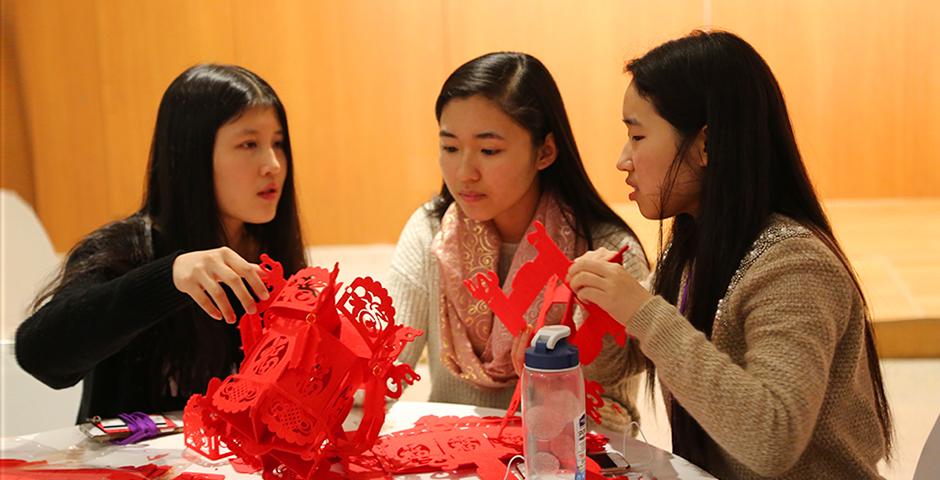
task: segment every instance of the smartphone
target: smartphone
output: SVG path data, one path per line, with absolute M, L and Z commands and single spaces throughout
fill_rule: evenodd
M 596 462 L 601 468 L 601 473 L 605 475 L 621 475 L 625 473 L 630 469 L 630 465 L 626 460 L 621 453 L 614 451 L 604 451 L 606 452 L 588 453 L 587 456 Z

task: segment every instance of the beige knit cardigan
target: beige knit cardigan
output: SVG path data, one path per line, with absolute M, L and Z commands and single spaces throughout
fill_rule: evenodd
M 708 453 L 710 473 L 722 479 L 880 478 L 875 465 L 885 454 L 885 441 L 878 419 L 865 346 L 866 317 L 863 302 L 846 267 L 820 239 L 796 222 L 776 215 L 743 260 L 718 308 L 710 341 L 659 295 L 646 302 L 626 325 L 626 330 L 638 338 L 643 353 L 654 362 L 667 399 L 673 395 L 718 445 Z

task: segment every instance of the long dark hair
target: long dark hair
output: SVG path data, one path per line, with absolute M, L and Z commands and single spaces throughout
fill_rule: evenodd
M 149 216 L 159 227 L 169 249 L 200 250 L 221 246 L 225 239 L 214 190 L 212 159 L 216 133 L 221 126 L 235 119 L 249 107 L 273 107 L 283 130 L 283 147 L 287 163 L 287 172 L 275 218 L 266 224 L 245 224 L 246 232 L 257 243 L 261 252 L 266 252 L 285 265 L 285 271 L 292 272 L 304 262 L 293 175 L 293 161 L 285 108 L 277 95 L 266 81 L 243 67 L 227 65 L 198 65 L 185 71 L 172 82 L 161 100 L 151 149 L 147 188 L 141 211 Z
M 245 224 L 246 232 L 258 247 L 258 253 L 267 253 L 284 265 L 286 271 L 293 272 L 305 266 L 304 247 L 301 235 L 293 176 L 293 164 L 286 113 L 283 105 L 271 86 L 256 74 L 240 66 L 205 64 L 189 68 L 177 77 L 166 90 L 160 103 L 151 147 L 145 196 L 140 210 L 129 218 L 93 232 L 72 248 L 61 272 L 34 301 L 34 309 L 72 284 L 99 272 L 125 272 L 136 263 L 152 260 L 154 256 L 181 250 L 187 252 L 211 249 L 227 245 L 216 199 L 213 177 L 213 153 L 216 135 L 221 126 L 238 118 L 246 109 L 254 107 L 273 107 L 282 129 L 287 172 L 274 220 L 265 224 Z M 176 380 L 182 394 L 194 393 L 203 388 L 211 375 L 220 375 L 241 360 L 232 326 L 212 320 L 194 305 L 157 325 L 147 340 L 166 343 L 149 347 L 168 352 L 167 358 L 156 358 L 148 375 L 155 396 L 167 385 L 167 375 Z M 157 251 L 147 251 L 150 238 L 142 245 L 128 238 L 151 229 L 155 232 Z M 114 254 L 130 244 L 135 251 L 129 259 Z M 246 258 L 256 263 L 259 258 Z
M 868 309 L 857 278 L 836 239 L 807 174 L 795 140 L 782 92 L 768 65 L 748 43 L 731 33 L 694 31 L 691 35 L 663 44 L 627 64 L 626 71 L 632 75 L 635 88 L 680 135 L 679 149 L 663 189 L 666 196 L 682 161 L 687 161 L 692 141 L 703 127 L 707 128 L 706 148 L 708 163 L 702 174 L 698 218 L 683 213 L 675 218 L 671 232 L 671 245 L 658 264 L 652 290 L 676 305 L 683 271 L 692 266 L 689 291 L 690 308 L 684 312 L 693 326 L 710 338 L 717 307 L 742 259 L 773 213 L 788 216 L 813 231 L 845 265 L 863 301 L 866 319 L 866 349 L 879 419 L 886 441 L 886 451 L 890 453 L 892 430 Z M 678 403 L 672 403 L 673 450 L 705 468 L 704 447 L 710 440 L 702 428 Z M 648 362 L 648 382 L 654 383 L 654 367 Z
M 499 105 L 502 111 L 530 133 L 534 148 L 541 146 L 549 134 L 553 134 L 558 151 L 556 160 L 548 167 L 539 172 L 539 181 L 543 192 L 551 192 L 571 210 L 574 223 L 571 228 L 586 240 L 589 248 L 593 248 L 591 228 L 599 224 L 614 224 L 636 236 L 632 230 L 602 199 L 588 177 L 578 150 L 559 89 L 549 71 L 538 59 L 525 53 L 497 52 L 483 55 L 463 64 L 450 75 L 444 83 L 435 105 L 436 118 L 439 122 L 443 109 L 453 99 L 481 95 Z M 444 182 L 433 204 L 432 214 L 441 218 L 454 199 Z

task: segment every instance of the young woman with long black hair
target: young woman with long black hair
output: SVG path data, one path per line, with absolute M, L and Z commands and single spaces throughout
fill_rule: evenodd
M 595 303 L 613 315 L 639 341 L 639 345 L 662 384 L 670 416 L 674 451 L 720 478 L 878 478 L 876 464 L 890 452 L 892 428 L 866 302 L 848 260 L 836 240 L 803 165 L 780 88 L 767 64 L 750 45 L 730 32 L 697 32 L 664 44 L 626 65 L 633 78 L 623 98 L 623 118 L 629 134 L 618 164 L 644 217 L 652 219 L 674 218 L 669 244 L 656 267 L 651 294 L 631 277 L 605 264 L 606 251 L 589 252 L 577 260 L 568 273 L 578 298 Z
M 633 232 L 601 199 L 585 172 L 558 88 L 544 64 L 528 54 L 506 52 L 483 55 L 457 68 L 444 83 L 435 106 L 441 147 L 439 161 L 443 182 L 439 195 L 412 215 L 402 233 L 395 252 L 387 284 L 394 299 L 399 320 L 426 332 L 407 347 L 399 359 L 414 364 L 427 345 L 432 387 L 430 400 L 502 408 L 508 405 L 518 378 L 511 359 L 514 339 L 483 302 L 472 298 L 462 282 L 476 273 L 495 270 L 504 290 L 508 290 L 520 266 L 535 257 L 535 251 L 524 239 L 536 220 L 543 222 L 549 234 L 572 259 L 591 248 L 632 246 L 620 269 L 635 278 L 644 278 L 648 273 L 645 255 Z M 626 425 L 638 418 L 634 404 L 638 377 L 623 377 L 623 371 L 641 373 L 645 364 L 635 345 L 618 346 L 608 337 L 600 356 L 586 370 L 586 375 L 604 385 L 609 401 L 625 407 L 603 409 L 605 423 Z M 525 316 L 531 326 L 537 316 L 541 300 L 536 300 Z M 549 312 L 547 324 L 560 322 L 563 308 Z
M 210 378 L 231 374 L 241 361 L 240 338 L 234 324 L 242 311 L 254 312 L 256 300 L 269 296 L 260 278 L 259 255 L 264 252 L 283 263 L 286 271 L 295 271 L 305 264 L 294 190 L 292 157 L 285 109 L 272 87 L 257 75 L 239 66 L 199 65 L 182 72 L 169 86 L 160 103 L 150 154 L 147 187 L 142 208 L 128 218 L 107 225 L 86 236 L 69 252 L 61 273 L 34 302 L 34 313 L 21 325 L 16 334 L 16 357 L 22 368 L 52 388 L 65 388 L 84 380 L 78 421 L 92 416 L 111 417 L 127 411 L 160 412 L 182 409 L 191 394 L 203 392 Z

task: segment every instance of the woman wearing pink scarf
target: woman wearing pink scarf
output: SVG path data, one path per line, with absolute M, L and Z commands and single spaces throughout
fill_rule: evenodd
M 395 303 L 397 320 L 426 332 L 406 348 L 399 360 L 414 365 L 427 344 L 432 386 L 430 401 L 469 404 L 506 409 L 517 381 L 510 354 L 515 340 L 484 303 L 472 297 L 461 283 L 479 272 L 494 270 L 507 291 L 519 267 L 536 256 L 534 249 L 524 239 L 537 219 L 570 259 L 602 246 L 616 251 L 626 243 L 631 247 L 623 262 L 624 269 L 637 279 L 644 279 L 649 272 L 642 248 L 630 228 L 603 202 L 585 172 L 557 86 L 545 66 L 531 55 L 516 53 L 490 53 L 460 66 L 445 82 L 435 107 L 440 129 L 440 166 L 444 181 L 439 196 L 413 213 L 401 234 L 386 283 Z M 619 416 L 612 407 L 603 409 L 605 423 L 627 425 L 637 418 L 635 406 L 638 373 L 645 369 L 644 359 L 633 341 L 621 348 L 607 336 L 601 354 L 584 372 L 605 387 L 605 400 L 617 402 L 623 409 Z M 525 317 L 533 325 L 542 300 L 538 297 Z M 563 307 L 549 311 L 546 324 L 560 323 Z

